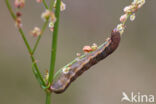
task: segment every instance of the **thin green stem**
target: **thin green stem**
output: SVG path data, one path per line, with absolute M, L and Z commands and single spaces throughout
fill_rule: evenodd
M 34 54 L 36 50 L 40 40 L 48 24 L 49 18 L 45 21 L 45 22 L 43 26 L 41 31 L 42 31 L 40 35 L 37 39 L 33 49 L 32 54 Z M 49 11 L 50 9 L 51 11 L 54 3 L 54 0 L 51 0 Z M 43 0 L 43 3 L 46 9 L 48 9 L 48 5 L 47 7 L 45 0 Z
M 12 10 L 11 6 L 8 0 L 5 0 L 6 5 L 13 19 L 16 20 L 16 16 Z
M 22 37 L 22 39 L 23 39 L 26 46 L 31 57 L 33 61 L 35 61 L 32 55 L 30 54 L 32 54 L 31 49 L 31 47 L 30 47 L 28 42 L 26 38 L 22 29 L 20 28 L 18 28 L 19 31 Z
M 36 42 L 32 51 L 32 54 L 34 54 L 36 50 L 40 40 L 48 24 L 49 18 L 45 21 L 45 22 L 42 28 L 40 36 L 38 37 Z M 46 9 L 48 9 L 48 6 L 45 0 L 43 0 L 43 4 Z
M 51 56 L 50 66 L 49 73 L 49 80 L 48 78 L 50 85 L 52 83 L 54 74 L 55 63 L 56 59 L 56 54 L 57 46 L 58 30 L 59 26 L 60 12 L 60 5 L 61 1 L 59 0 L 57 0 L 56 6 L 55 15 L 57 19 L 54 25 L 54 30 L 52 39 Z M 47 91 L 46 96 L 46 104 L 50 104 L 51 100 L 50 95 L 51 97 L 51 93 L 48 93 Z M 51 1 L 52 3 L 53 5 L 53 1 Z
M 49 83 L 51 84 L 53 80 L 54 72 L 56 57 L 57 43 L 58 38 L 57 40 L 58 36 L 59 23 L 60 15 L 60 5 L 61 1 L 59 0 L 57 0 L 55 14 L 57 20 L 56 21 L 54 26 L 54 30 L 52 40 L 51 55 L 50 67 L 49 71 L 50 69 L 49 74 Z
M 45 81 L 44 83 L 43 77 L 42 77 L 38 67 L 35 61 L 36 61 L 33 55 L 32 56 L 32 51 L 28 42 L 22 29 L 20 28 L 19 27 L 19 31 L 22 38 L 23 39 L 26 46 L 30 55 L 32 62 L 33 64 L 34 62 L 34 66 L 38 75 L 40 80 L 41 80 L 42 84 L 41 82 L 42 86 L 46 86 Z
M 48 9 L 48 6 L 45 0 L 42 1 L 46 9 Z
M 41 33 L 37 39 L 33 49 L 32 52 L 32 54 L 34 54 L 36 50 L 40 40 L 48 24 L 49 20 L 50 19 L 47 19 L 44 24 L 42 28 Z
M 54 75 L 54 71 L 56 58 L 57 43 L 58 38 L 57 40 L 58 36 L 58 30 L 59 26 L 60 12 L 60 5 L 61 1 L 59 0 L 57 0 L 56 6 L 55 15 L 57 19 L 54 25 L 54 30 L 52 40 L 51 55 L 50 67 L 49 72 L 49 80 L 48 78 L 50 85 L 52 83 Z M 51 93 L 48 93 L 47 91 L 46 96 L 46 104 L 50 104 L 51 100 Z
M 49 84 L 51 84 L 53 79 L 55 64 L 56 55 L 57 41 L 58 27 L 59 21 L 60 7 L 60 0 L 56 0 L 59 1 L 57 7 L 58 5 L 58 7 L 55 12 L 55 17 L 56 15 L 57 20 L 54 26 L 53 38 L 51 39 L 53 40 L 52 43 L 51 56 L 51 60 L 49 72 L 49 79 L 48 80 Z M 46 104 L 50 104 L 51 102 L 51 93 L 47 92 L 46 93 Z M 50 3 L 49 10 L 52 10 L 53 9 L 54 1 L 55 0 L 51 0 Z
M 47 86 L 46 85 L 42 77 L 38 67 L 36 63 L 35 64 L 35 59 L 33 55 L 32 56 L 32 51 L 30 46 L 28 42 L 22 29 L 23 28 L 18 28 L 19 31 L 22 38 L 23 39 L 29 53 L 32 61 L 34 64 L 34 66 L 39 77 L 41 81 L 43 86 Z M 8 0 L 5 0 L 7 7 L 13 19 L 16 21 L 16 16 L 12 10 L 11 6 Z
M 51 93 L 47 92 L 46 93 L 46 104 L 50 104 L 51 102 Z

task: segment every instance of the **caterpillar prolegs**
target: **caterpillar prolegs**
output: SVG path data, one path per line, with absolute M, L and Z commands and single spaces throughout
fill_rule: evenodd
M 60 76 L 57 81 L 52 84 L 49 89 L 51 89 L 49 90 L 55 93 L 61 93 L 65 91 L 72 82 L 76 79 L 84 72 L 92 66 L 97 63 L 101 60 L 105 58 L 110 55 L 113 51 L 115 51 L 118 46 L 120 42 L 120 35 L 119 30 L 118 32 L 115 28 L 111 33 L 111 37 L 106 40 L 104 44 L 103 44 L 94 51 L 89 53 L 85 56 L 81 58 L 74 63 L 68 66 L 69 70 L 67 73 L 65 73 L 61 72 Z

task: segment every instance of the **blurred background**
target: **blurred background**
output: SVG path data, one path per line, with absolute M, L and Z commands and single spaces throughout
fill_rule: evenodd
M 136 20 L 133 22 L 127 22 L 127 29 L 124 34 L 119 48 L 110 56 L 96 65 L 86 72 L 73 83 L 71 85 L 64 94 L 58 95 L 53 94 L 52 98 L 53 104 L 121 104 L 122 92 L 129 94 L 132 92 L 136 93 L 147 94 L 147 95 L 151 94 L 156 96 L 156 47 L 156 37 L 155 33 L 156 27 L 156 12 L 155 14 L 156 6 L 156 0 L 145 0 L 147 1 L 144 7 L 139 10 L 136 15 Z M 119 22 L 119 18 L 123 13 L 122 9 L 127 5 L 133 0 L 68 0 L 63 2 L 68 6 L 65 11 L 61 13 L 61 18 L 59 31 L 57 56 L 56 70 L 60 68 L 76 57 L 76 53 L 78 52 L 82 53 L 82 47 L 85 45 L 92 45 L 92 43 L 102 44 L 109 35 L 111 31 Z M 3 0 L 0 0 L 0 71 L 0 100 L 1 104 L 45 104 L 45 94 L 39 86 L 32 72 L 31 66 L 32 66 L 27 50 L 21 38 L 7 9 Z M 22 10 L 23 14 L 22 18 L 24 31 L 32 47 L 34 44 L 36 39 L 29 34 L 32 29 L 36 26 L 40 27 L 44 24 L 40 16 L 44 9 L 43 4 L 38 4 L 33 0 L 27 0 L 25 8 Z M 49 68 L 51 36 L 51 34 L 47 28 L 41 40 L 35 56 L 40 66 L 40 70 L 44 75 L 45 70 Z M 13 4 L 13 0 L 9 1 Z M 126 101 L 125 104 L 129 104 Z

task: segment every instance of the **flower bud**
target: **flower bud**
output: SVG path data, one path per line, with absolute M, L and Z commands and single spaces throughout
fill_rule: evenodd
M 125 22 L 127 18 L 128 15 L 126 14 L 122 15 L 120 18 L 120 22 Z
M 18 8 L 23 8 L 25 4 L 25 0 L 15 0 L 14 3 L 15 7 Z
M 41 32 L 40 28 L 36 27 L 34 27 L 34 28 L 31 32 L 31 33 L 33 36 L 34 37 L 38 37 L 41 33 Z

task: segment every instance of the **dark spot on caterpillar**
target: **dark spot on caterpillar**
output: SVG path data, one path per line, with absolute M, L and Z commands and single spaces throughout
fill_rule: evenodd
M 105 58 L 110 55 L 113 51 L 115 51 L 118 46 L 120 42 L 120 33 L 115 29 L 114 29 L 111 34 L 111 37 L 107 39 L 105 43 L 102 45 L 96 50 L 92 52 L 87 54 L 85 57 L 81 58 L 76 62 L 70 65 L 69 67 L 69 71 L 66 73 L 64 73 L 62 72 L 58 80 L 51 85 L 49 89 L 53 92 L 56 93 L 61 93 L 65 91 L 71 83 L 72 82 L 79 76 L 88 69 L 92 66 L 97 63 L 101 60 Z

